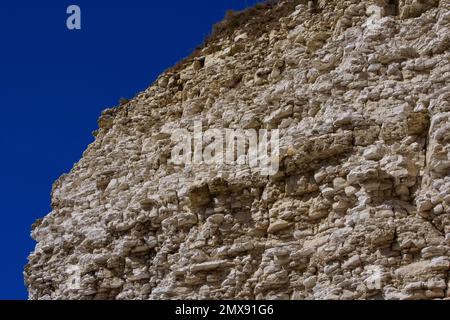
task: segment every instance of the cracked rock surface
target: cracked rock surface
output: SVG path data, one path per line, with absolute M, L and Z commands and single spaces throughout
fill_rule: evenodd
M 215 27 L 215 32 L 203 48 L 160 76 L 154 84 L 129 102 L 102 112 L 96 138 L 70 172 L 56 180 L 52 193 L 52 212 L 34 224 L 32 234 L 37 243 L 24 272 L 30 299 L 444 299 L 450 299 L 450 0 L 364 0 L 296 1 L 292 0 L 257 6 L 245 12 L 232 14 Z M 181 166 L 171 163 L 172 131 L 179 128 L 192 129 L 195 120 L 201 120 L 204 128 L 257 129 L 280 129 L 280 170 L 275 176 L 262 176 L 245 165 L 222 165 L 200 164 Z

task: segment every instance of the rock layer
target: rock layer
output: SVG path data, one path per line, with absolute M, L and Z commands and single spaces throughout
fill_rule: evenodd
M 229 15 L 217 26 L 205 46 L 164 74 L 149 88 L 127 103 L 103 112 L 95 139 L 72 170 L 55 182 L 52 193 L 52 212 L 34 224 L 32 235 L 38 243 L 24 272 L 30 299 L 416 299 L 449 298 L 450 210 L 450 0 L 278 1 Z M 262 176 L 247 166 L 199 164 L 188 166 L 175 165 L 170 158 L 174 143 L 170 138 L 174 128 L 192 129 L 195 120 L 202 120 L 203 128 L 258 129 L 280 129 L 280 170 L 275 176 Z

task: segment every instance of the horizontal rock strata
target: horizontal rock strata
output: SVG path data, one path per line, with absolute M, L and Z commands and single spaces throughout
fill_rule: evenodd
M 450 229 L 450 0 L 398 0 L 296 1 L 290 0 L 261 5 L 241 13 L 232 13 L 218 25 L 204 47 L 159 77 L 152 86 L 127 103 L 103 112 L 95 140 L 70 172 L 55 182 L 52 194 L 52 212 L 34 224 L 32 234 L 38 243 L 24 272 L 31 299 L 433 299 L 449 299 Z M 193 164 L 188 166 L 173 164 L 171 154 L 175 143 L 170 137 L 175 129 L 184 128 L 192 132 L 195 121 L 202 121 L 203 129 L 280 129 L 280 167 L 277 175 L 265 176 L 244 165 Z

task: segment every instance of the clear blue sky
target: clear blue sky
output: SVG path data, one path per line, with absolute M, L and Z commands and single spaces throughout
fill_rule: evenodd
M 28 253 L 33 250 L 34 243 L 30 236 L 31 223 L 50 212 L 50 193 L 52 183 L 62 174 L 69 171 L 93 138 L 91 132 L 97 128 L 97 119 L 103 109 L 116 105 L 120 97 L 130 97 L 149 86 L 160 73 L 191 52 L 211 30 L 212 24 L 221 20 L 227 9 L 239 9 L 255 4 L 259 0 L 129 0 L 125 1 L 89 0 L 56 1 L 52 0 L 1 0 L 0 5 L 0 104 L 1 108 L 0 141 L 1 150 L 0 165 L 0 212 L 1 216 L 0 233 L 0 299 L 27 299 L 22 273 Z M 66 27 L 66 8 L 71 4 L 80 5 L 82 12 L 82 31 L 69 31 Z

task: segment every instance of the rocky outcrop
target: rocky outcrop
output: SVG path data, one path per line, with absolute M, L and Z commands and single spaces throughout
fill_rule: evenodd
M 205 46 L 164 74 L 149 88 L 127 103 L 102 113 L 95 139 L 69 174 L 63 176 L 53 185 L 52 212 L 34 225 L 32 234 L 37 243 L 25 271 L 30 299 L 449 299 L 450 260 L 450 0 L 396 0 L 298 1 L 274 1 L 240 13 L 230 14 L 219 24 Z M 267 177 L 243 164 L 198 163 L 186 166 L 176 164 L 170 159 L 175 142 L 170 138 L 175 129 L 185 128 L 192 133 L 194 121 L 202 121 L 203 129 L 280 129 L 279 171 Z

